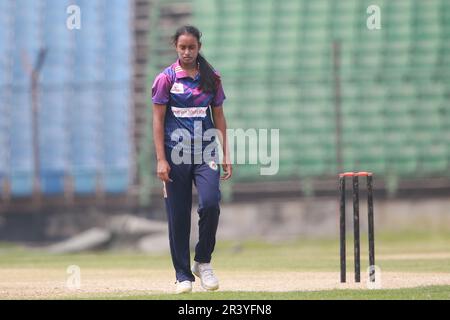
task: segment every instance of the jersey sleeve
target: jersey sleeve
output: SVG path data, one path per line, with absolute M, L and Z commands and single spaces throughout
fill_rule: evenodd
M 153 84 L 152 87 L 152 102 L 155 104 L 160 104 L 165 105 L 169 102 L 170 90 L 170 85 L 171 83 L 169 78 L 166 74 L 162 73 L 160 73 L 155 79 Z
M 223 88 L 221 78 L 219 72 L 215 71 L 215 72 L 218 77 L 218 82 L 217 89 L 214 96 L 212 103 L 211 102 L 212 107 L 221 106 L 222 106 L 224 101 L 226 98 Z

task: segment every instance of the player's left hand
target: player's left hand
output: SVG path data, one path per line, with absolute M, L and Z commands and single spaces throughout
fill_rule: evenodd
M 231 178 L 232 174 L 232 167 L 231 163 L 224 163 L 221 165 L 224 173 L 221 177 L 220 179 L 223 180 L 227 180 Z

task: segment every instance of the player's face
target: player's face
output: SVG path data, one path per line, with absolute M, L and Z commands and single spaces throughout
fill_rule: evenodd
M 179 58 L 182 63 L 188 65 L 193 65 L 197 58 L 201 46 L 195 36 L 188 34 L 184 34 L 179 37 L 176 46 L 176 50 Z

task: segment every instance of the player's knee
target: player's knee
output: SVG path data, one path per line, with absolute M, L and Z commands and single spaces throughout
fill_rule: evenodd
M 221 199 L 221 195 L 220 191 L 216 192 L 212 192 L 208 190 L 210 192 L 202 192 L 199 197 L 199 210 L 207 212 L 211 212 L 214 213 L 219 210 L 219 204 Z
M 199 207 L 201 211 L 210 214 L 219 214 L 220 209 L 219 204 L 219 199 L 215 198 L 210 198 L 212 199 L 203 199 L 203 201 L 201 202 Z

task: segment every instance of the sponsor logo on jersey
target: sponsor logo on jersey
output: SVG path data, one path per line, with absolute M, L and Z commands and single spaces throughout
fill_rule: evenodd
M 184 87 L 182 83 L 179 83 L 175 82 L 172 87 L 170 91 L 172 93 L 176 94 L 180 94 L 184 93 Z
M 206 117 L 206 111 L 209 107 L 191 107 L 185 108 L 173 107 L 172 105 L 171 109 L 176 118 L 182 118 L 202 117 Z
M 210 161 L 208 165 L 209 165 L 209 166 L 212 170 L 216 171 L 218 170 L 218 166 L 215 161 Z

